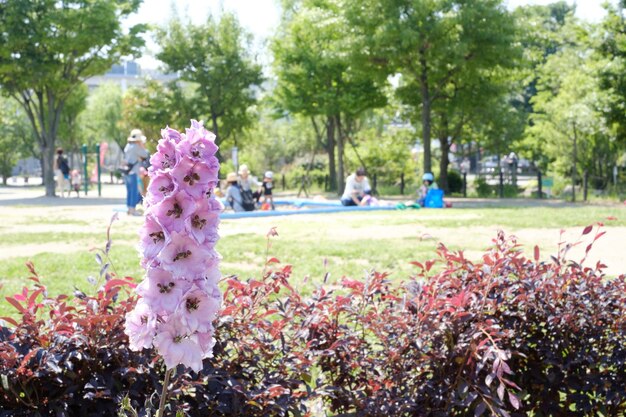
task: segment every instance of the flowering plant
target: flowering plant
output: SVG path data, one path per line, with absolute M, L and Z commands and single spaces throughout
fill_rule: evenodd
M 146 199 L 148 206 L 144 225 L 140 233 L 140 248 L 143 266 L 146 270 L 146 277 L 135 290 L 140 297 L 134 309 L 126 315 L 125 333 L 129 336 L 130 349 L 137 350 L 154 347 L 163 358 L 168 370 L 182 364 L 197 372 L 202 369 L 202 359 L 212 356 L 214 329 L 212 323 L 221 305 L 221 295 L 217 285 L 220 275 L 218 267 L 219 256 L 214 247 L 218 239 L 219 212 L 224 208 L 212 195 L 218 179 L 219 164 L 216 156 L 215 135 L 205 129 L 200 121 L 191 120 L 191 127 L 182 133 L 170 128 L 163 129 L 156 153 L 151 158 L 150 176 L 151 182 Z

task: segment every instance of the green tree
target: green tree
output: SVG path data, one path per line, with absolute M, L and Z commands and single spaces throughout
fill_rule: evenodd
M 160 131 L 164 126 L 164 120 L 170 126 L 181 131 L 189 124 L 189 120 L 202 112 L 198 107 L 198 103 L 195 99 L 195 84 L 181 86 L 174 82 L 165 85 L 153 80 L 148 80 L 144 86 L 132 88 L 127 91 L 122 100 L 122 112 L 120 124 L 122 131 L 122 135 L 119 144 L 123 150 L 126 142 L 127 133 L 134 128 L 141 128 L 148 139 L 148 143 L 153 147 L 161 136 Z
M 85 141 L 86 132 L 84 126 L 81 124 L 79 115 L 86 109 L 88 90 L 86 84 L 79 84 L 69 95 L 61 112 L 59 123 L 59 127 L 57 135 L 58 143 L 67 150 L 78 152 L 81 146 Z
M 506 126 L 512 122 L 513 126 L 517 126 L 516 121 L 523 119 L 532 126 L 534 120 L 530 117 L 534 111 L 532 102 L 537 93 L 537 86 L 541 68 L 546 62 L 548 58 L 561 50 L 565 45 L 561 32 L 567 20 L 573 16 L 576 9 L 575 5 L 570 5 L 563 0 L 546 5 L 533 5 L 518 7 L 513 14 L 517 23 L 519 40 L 524 52 L 523 66 L 519 70 L 521 87 L 515 86 L 516 92 L 511 99 L 515 112 L 505 112 L 502 118 L 494 118 L 488 128 L 502 131 L 498 126 L 499 119 Z M 540 147 L 534 146 L 538 143 L 531 140 L 522 140 L 516 146 L 519 151 L 537 164 L 540 169 L 547 170 L 550 160 Z M 486 148 L 500 154 L 507 151 L 506 146 L 502 139 L 497 138 L 486 141 Z
M 588 28 L 571 19 L 562 29 L 563 45 L 558 52 L 548 57 L 545 64 L 540 68 L 536 95 L 531 102 L 535 110 L 532 119 L 533 124 L 528 128 L 529 140 L 534 142 L 536 147 L 550 158 L 556 171 L 571 177 L 573 189 L 579 182 L 581 172 L 586 171 L 595 176 L 600 175 L 598 161 L 604 161 L 601 165 L 609 164 L 609 168 L 615 161 L 616 155 L 611 155 L 611 135 L 602 112 L 608 104 L 608 96 L 601 91 L 599 83 L 599 70 L 606 65 L 595 52 L 596 37 L 592 27 Z M 605 165 L 601 170 L 606 174 L 608 170 Z M 575 201 L 575 191 L 571 197 Z
M 394 115 L 389 108 L 373 111 L 360 128 L 356 136 L 355 146 L 350 148 L 346 152 L 346 159 L 352 170 L 362 165 L 367 167 L 367 172 L 372 187 L 378 188 L 382 185 L 397 187 L 401 185 L 401 178 L 404 178 L 406 187 L 415 186 L 415 176 L 418 161 L 413 158 L 411 148 L 414 142 L 414 132 L 406 126 L 394 126 L 393 121 Z M 415 187 L 408 192 L 415 193 Z M 376 184 L 374 184 L 374 178 L 376 178 Z
M 476 84 L 478 77 L 486 77 L 489 71 L 510 65 L 515 37 L 514 21 L 499 0 L 346 0 L 346 10 L 350 21 L 367 42 L 362 50 L 366 62 L 388 74 L 401 74 L 403 81 L 397 92 L 402 101 L 419 111 L 421 122 L 421 140 L 424 150 L 424 171 L 432 171 L 431 141 L 433 125 L 433 112 L 438 102 L 450 97 L 454 90 Z M 475 104 L 481 98 L 475 97 Z
M 607 16 L 602 24 L 602 42 L 599 46 L 599 51 L 607 61 L 600 74 L 601 78 L 601 88 L 610 96 L 610 102 L 604 112 L 615 134 L 618 148 L 622 152 L 626 151 L 626 0 L 621 0 L 614 5 L 607 4 Z
M 250 36 L 242 29 L 234 15 L 226 13 L 216 22 L 210 15 L 203 25 L 191 25 L 177 17 L 172 18 L 167 26 L 159 28 L 156 33 L 156 39 L 163 49 L 156 57 L 165 64 L 168 71 L 178 73 L 182 81 L 193 83 L 194 89 L 195 114 L 189 114 L 186 118 L 205 118 L 209 121 L 207 127 L 217 136 L 216 141 L 218 145 L 249 126 L 253 119 L 249 111 L 250 107 L 257 101 L 256 95 L 262 81 L 261 67 L 253 59 L 249 51 Z
M 382 92 L 380 75 L 360 65 L 355 51 L 361 46 L 351 34 L 350 27 L 342 14 L 343 2 L 338 0 L 314 1 L 305 1 L 298 3 L 287 10 L 283 25 L 272 46 L 278 82 L 275 91 L 275 99 L 279 107 L 290 113 L 303 115 L 315 122 L 317 116 L 324 117 L 324 126 L 313 125 L 318 132 L 326 131 L 326 139 L 323 145 L 327 152 L 331 190 L 342 189 L 345 176 L 344 163 L 344 148 L 353 135 L 359 118 L 368 109 L 384 106 L 387 99 Z
M 0 96 L 0 124 L 3 132 L 0 136 L 0 174 L 3 184 L 7 185 L 7 180 L 11 175 L 12 170 L 18 160 L 22 155 L 21 150 L 28 148 L 30 144 L 34 141 L 28 120 L 23 110 L 14 99 Z
M 113 141 L 122 149 L 124 148 L 127 136 L 129 131 L 123 130 L 121 125 L 122 115 L 122 104 L 123 96 L 121 87 L 117 84 L 113 83 L 106 83 L 101 85 L 89 94 L 85 111 L 80 114 L 79 121 L 84 128 L 86 138 L 90 145 L 92 142 Z
M 33 128 L 42 154 L 44 181 L 47 196 L 54 196 L 55 188 L 53 173 L 55 147 L 63 108 L 71 93 L 86 78 L 103 73 L 123 56 L 137 53 L 144 41 L 138 36 L 144 29 L 144 25 L 137 25 L 131 28 L 128 33 L 123 33 L 121 20 L 137 10 L 142 0 L 12 0 L 0 2 L 0 85 L 5 93 L 16 99 L 23 107 Z

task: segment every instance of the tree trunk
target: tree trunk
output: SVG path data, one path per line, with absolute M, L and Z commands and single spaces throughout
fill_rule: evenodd
M 41 155 L 42 178 L 46 197 L 55 197 L 54 163 L 55 161 L 55 146 L 60 117 L 65 101 L 56 99 L 58 98 L 49 90 L 42 90 L 37 90 L 33 93 L 25 91 L 19 93 L 13 96 L 21 105 L 24 109 L 30 122 L 38 142 Z
M 420 61 L 421 67 L 420 82 L 422 105 L 421 117 L 422 123 L 423 159 L 423 165 L 424 172 L 432 172 L 431 159 L 431 103 L 430 92 L 428 84 L 428 75 L 425 51 L 421 51 L 421 56 Z
M 56 185 L 54 177 L 55 165 L 55 148 L 49 144 L 41 145 L 41 149 L 43 164 L 42 168 L 43 176 L 43 181 L 45 188 L 45 195 L 48 197 L 54 197 Z
M 576 184 L 576 171 L 577 149 L 577 134 L 576 125 L 577 124 L 573 123 L 573 129 L 574 137 L 573 135 L 572 162 L 572 202 L 576 202 L 576 194 L 575 190 Z
M 439 133 L 439 139 L 441 151 L 440 168 L 439 181 L 438 185 L 445 193 L 449 193 L 448 175 L 449 159 L 449 151 L 450 147 L 449 134 L 449 130 L 448 121 L 445 113 L 441 118 L 441 129 Z
M 451 144 L 447 136 L 440 138 L 441 150 L 442 154 L 441 157 L 440 162 L 439 187 L 447 194 L 449 193 L 448 172 L 449 164 L 450 163 L 448 154 Z
M 338 191 L 337 186 L 337 176 L 335 162 L 335 132 L 334 117 L 327 117 L 327 140 L 326 149 L 328 154 L 329 184 L 329 191 Z
M 41 151 L 41 145 L 40 148 L 40 154 L 38 157 L 41 169 L 41 178 L 42 184 L 45 184 L 45 177 L 43 168 L 44 164 L 44 157 Z
M 212 133 L 215 134 L 215 143 L 218 147 L 218 149 L 215 155 L 220 163 L 224 162 L 223 161 L 223 158 L 221 154 L 220 149 L 221 139 L 218 133 L 218 118 L 215 114 L 211 114 L 212 129 Z
M 344 138 L 341 123 L 340 115 L 337 115 L 335 124 L 337 129 L 337 179 L 338 191 L 342 192 L 345 186 L 344 181 L 345 177 L 344 166 Z

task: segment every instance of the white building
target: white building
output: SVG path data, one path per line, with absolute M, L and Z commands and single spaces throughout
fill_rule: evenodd
M 123 93 L 129 88 L 143 85 L 147 79 L 155 80 L 162 83 L 166 83 L 177 79 L 179 77 L 175 74 L 164 74 L 156 70 L 142 70 L 139 64 L 134 61 L 123 61 L 122 63 L 114 65 L 107 73 L 87 79 L 85 83 L 91 91 L 103 84 L 112 82 L 120 85 Z

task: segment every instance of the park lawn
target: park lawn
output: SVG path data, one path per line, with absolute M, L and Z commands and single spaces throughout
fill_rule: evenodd
M 331 284 L 344 276 L 361 277 L 373 269 L 392 273 L 391 278 L 401 280 L 409 277 L 417 271 L 410 261 L 423 261 L 435 257 L 440 240 L 453 250 L 465 250 L 469 258 L 477 258 L 488 248 L 499 230 L 532 237 L 522 242 L 526 250 L 538 244 L 543 251 L 554 252 L 558 241 L 558 228 L 577 229 L 602 220 L 610 228 L 626 226 L 626 210 L 617 206 L 557 207 L 494 208 L 350 213 L 231 220 L 223 221 L 220 227 L 222 237 L 217 247 L 223 258 L 222 275 L 237 275 L 243 278 L 261 278 L 266 259 L 275 257 L 283 264 L 293 264 L 292 284 L 306 292 L 323 280 L 326 273 Z M 36 215 L 23 214 L 14 220 L 20 230 L 5 225 L 0 228 L 0 250 L 13 255 L 0 257 L 0 294 L 3 298 L 18 291 L 27 283 L 28 271 L 23 264 L 31 260 L 51 295 L 73 292 L 75 288 L 92 294 L 96 289 L 88 281 L 89 276 L 98 279 L 100 266 L 95 261 L 96 248 L 104 248 L 109 213 L 99 222 L 83 221 L 70 211 L 53 217 L 41 216 L 41 207 Z M 112 227 L 113 244 L 110 259 L 117 274 L 141 279 L 143 272 L 139 265 L 136 232 L 142 223 L 142 219 L 123 216 Z M 66 246 L 66 251 L 40 251 L 32 256 L 21 248 L 32 248 L 38 245 Z M 0 303 L 0 315 L 12 313 L 7 302 Z M 268 248 L 267 232 L 275 226 L 279 236 L 271 238 Z M 538 242 L 531 241 L 534 235 L 543 236 Z

